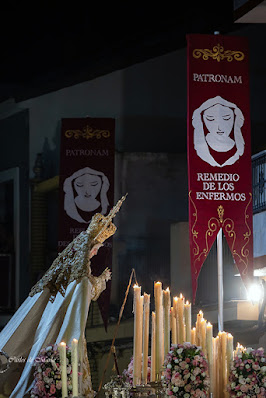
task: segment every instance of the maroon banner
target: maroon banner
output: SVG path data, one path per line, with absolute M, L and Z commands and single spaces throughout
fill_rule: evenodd
M 190 249 L 193 299 L 195 303 L 198 277 L 202 266 L 221 227 L 246 287 L 253 277 L 252 186 L 250 134 L 249 87 L 248 58 L 248 44 L 246 38 L 229 36 L 192 34 L 187 36 L 187 54 L 188 110 L 187 116 L 188 132 L 189 212 Z
M 98 212 L 106 215 L 113 206 L 114 194 L 115 120 L 108 118 L 74 118 L 72 119 L 62 119 L 61 130 L 60 167 L 59 194 L 59 227 L 58 250 L 61 251 L 82 231 L 86 229 L 93 215 Z M 91 266 L 93 275 L 99 276 L 106 267 L 112 268 L 112 236 L 104 244 L 92 261 Z M 103 320 L 106 328 L 109 310 L 111 282 L 107 282 L 107 288 L 99 297 L 98 302 Z

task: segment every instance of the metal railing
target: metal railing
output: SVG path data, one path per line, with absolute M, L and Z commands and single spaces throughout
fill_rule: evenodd
M 266 183 L 265 185 L 266 177 L 266 150 L 258 153 L 252 156 L 252 169 L 253 191 L 253 214 L 266 210 Z

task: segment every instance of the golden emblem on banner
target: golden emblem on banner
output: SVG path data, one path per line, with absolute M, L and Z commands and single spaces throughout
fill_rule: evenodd
M 198 58 L 202 57 L 203 60 L 208 60 L 210 57 L 218 62 L 225 60 L 229 62 L 233 61 L 234 58 L 237 61 L 242 61 L 245 57 L 244 53 L 240 51 L 228 50 L 225 51 L 223 46 L 219 44 L 215 45 L 212 50 L 208 49 L 194 49 L 193 52 L 193 57 L 198 59 Z
M 222 205 L 219 205 L 217 209 L 219 219 L 221 224 L 223 223 L 223 221 L 224 209 Z
M 65 136 L 66 138 L 70 138 L 74 137 L 75 139 L 82 138 L 89 139 L 94 138 L 98 139 L 105 138 L 109 138 L 110 136 L 110 132 L 109 130 L 105 130 L 95 129 L 87 125 L 82 130 L 78 129 L 74 130 L 69 130 L 65 131 Z

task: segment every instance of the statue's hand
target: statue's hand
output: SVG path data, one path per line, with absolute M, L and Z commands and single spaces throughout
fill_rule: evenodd
M 105 279 L 106 282 L 110 280 L 111 280 L 111 272 L 109 268 L 108 267 L 103 271 L 102 275 Z

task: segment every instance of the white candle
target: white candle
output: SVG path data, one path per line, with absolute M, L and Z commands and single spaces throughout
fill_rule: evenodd
M 160 375 L 161 369 L 163 362 L 164 343 L 163 334 L 163 317 L 162 294 L 162 283 L 160 282 L 156 282 L 154 286 L 155 307 L 156 319 L 156 327 L 155 331 L 156 339 L 156 363 L 155 361 L 156 367 L 156 379 L 160 380 Z
M 156 377 L 156 375 L 155 368 L 156 368 L 155 364 L 156 358 L 155 339 L 156 318 L 156 316 L 155 312 L 152 312 L 152 325 L 151 344 L 151 380 L 149 381 L 155 381 Z
M 214 394 L 214 385 L 213 381 L 214 377 L 213 370 L 213 327 L 211 323 L 209 322 L 207 323 L 206 332 L 206 349 L 208 362 L 209 366 L 210 386 L 210 392 Z
M 72 375 L 72 393 L 74 397 L 77 396 L 78 396 L 78 341 L 77 339 L 73 339 L 71 345 L 71 355 Z
M 206 321 L 203 317 L 203 319 L 201 319 L 200 330 L 200 345 L 202 348 L 202 352 L 203 350 L 204 355 L 206 355 Z
M 231 363 L 233 360 L 233 337 L 229 332 L 227 335 L 227 355 L 226 353 L 227 361 L 227 378 L 229 378 L 230 371 L 231 367 Z
M 176 337 L 176 344 L 180 343 L 179 342 L 179 327 L 178 310 L 178 298 L 176 295 L 173 299 L 173 304 L 174 314 L 176 326 L 175 325 Z
M 142 351 L 142 333 L 143 301 L 143 296 L 141 296 L 141 287 L 137 285 L 134 285 L 134 306 L 133 310 L 134 314 L 134 330 L 133 353 L 133 385 L 135 386 L 141 384 L 141 373 Z
M 59 354 L 60 358 L 61 379 L 62 385 L 62 398 L 64 398 L 68 396 L 67 385 L 67 376 L 66 357 L 66 343 L 62 342 L 61 342 L 58 347 Z
M 196 329 L 195 326 L 192 330 L 191 328 L 191 343 L 192 345 L 196 345 Z
M 201 319 L 203 319 L 203 311 L 202 313 L 201 309 L 197 315 L 196 326 L 196 345 L 199 346 L 200 344 L 200 331 L 201 323 Z
M 226 359 L 227 341 L 227 333 L 223 331 L 224 332 L 219 332 L 218 335 L 220 339 L 221 357 L 221 369 L 220 369 L 222 377 L 222 383 L 221 390 L 224 397 L 228 396 L 227 395 L 226 387 L 227 383 L 227 363 Z
M 181 345 L 182 344 L 185 342 L 184 329 L 184 298 L 182 294 L 181 292 L 180 297 L 179 297 L 177 302 L 178 318 L 178 341 Z
M 144 292 L 144 297 L 143 328 L 143 357 L 142 376 L 142 380 L 144 384 L 147 384 L 147 379 L 148 359 L 149 339 L 149 327 L 150 307 L 150 295 L 145 293 Z
M 170 348 L 170 310 L 171 304 L 170 291 L 168 287 L 167 289 L 163 291 L 163 300 L 164 320 L 164 357 L 169 352 Z
M 184 306 L 184 313 L 186 329 L 186 342 L 191 342 L 191 303 L 189 303 L 188 300 Z
M 173 344 L 177 344 L 176 326 L 176 321 L 174 309 L 175 308 L 171 307 L 171 311 L 170 315 L 171 319 L 171 343 Z

